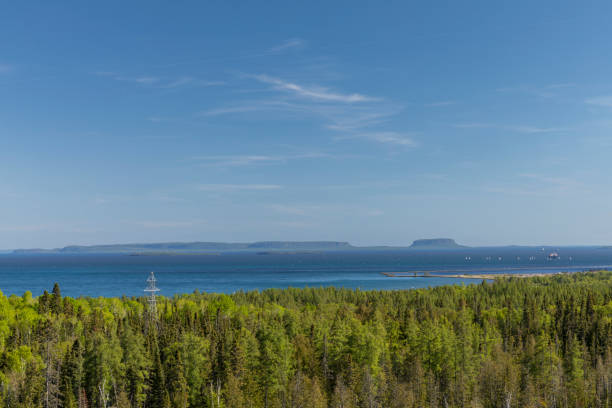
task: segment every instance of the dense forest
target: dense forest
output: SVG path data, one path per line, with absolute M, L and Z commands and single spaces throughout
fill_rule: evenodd
M 62 298 L 59 286 L 35 299 L 29 292 L 21 296 L 0 296 L 0 407 L 306 407 L 363 408 L 386 407 L 612 407 L 612 272 L 589 272 L 524 279 L 504 279 L 491 283 L 402 291 L 363 291 L 334 288 L 269 290 L 237 293 L 230 295 L 198 293 L 159 299 L 156 312 L 150 313 L 146 298 Z

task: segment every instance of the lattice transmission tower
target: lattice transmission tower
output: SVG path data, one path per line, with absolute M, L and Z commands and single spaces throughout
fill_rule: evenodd
M 147 280 L 147 286 L 144 290 L 148 295 L 148 307 L 150 316 L 157 318 L 157 309 L 156 304 L 157 300 L 156 297 L 156 293 L 160 291 L 160 289 L 156 287 L 156 279 L 154 275 L 154 272 L 150 272 L 150 274 Z

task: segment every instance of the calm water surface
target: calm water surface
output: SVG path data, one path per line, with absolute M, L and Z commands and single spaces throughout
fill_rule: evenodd
M 380 272 L 434 271 L 438 273 L 512 273 L 573 271 L 612 266 L 612 250 L 578 247 L 557 249 L 562 259 L 551 261 L 545 256 L 556 248 L 493 248 L 444 251 L 336 252 L 321 253 L 277 254 L 163 255 L 131 256 L 127 255 L 26 255 L 0 254 L 0 290 L 6 295 L 15 294 L 20 295 L 29 290 L 36 296 L 46 289 L 50 291 L 54 282 L 59 282 L 63 295 L 76 296 L 142 296 L 148 272 L 154 271 L 163 296 L 196 291 L 231 293 L 240 290 L 250 290 L 270 288 L 331 286 L 364 289 L 408 289 L 448 284 L 475 283 L 480 281 L 449 278 L 388 278 Z

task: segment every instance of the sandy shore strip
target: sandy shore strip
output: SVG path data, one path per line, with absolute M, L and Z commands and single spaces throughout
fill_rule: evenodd
M 506 273 L 490 274 L 434 274 L 423 272 L 380 272 L 386 276 L 396 278 L 413 278 L 417 277 L 436 278 L 451 278 L 466 279 L 493 280 L 499 278 L 509 278 L 513 277 L 518 278 L 541 277 L 572 273 L 572 272 L 539 273 L 518 273 L 510 274 Z

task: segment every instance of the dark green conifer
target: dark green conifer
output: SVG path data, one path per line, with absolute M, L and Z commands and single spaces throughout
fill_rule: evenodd
M 170 361 L 168 369 L 168 375 L 167 386 L 170 397 L 171 405 L 174 408 L 186 408 L 188 405 L 188 386 L 184 374 L 184 366 L 178 349 Z
M 51 303 L 50 307 L 52 312 L 56 314 L 59 314 L 62 310 L 62 300 L 60 288 L 58 283 L 55 283 L 53 289 L 51 299 Z
M 152 347 L 153 366 L 149 376 L 149 389 L 147 397 L 146 406 L 150 408 L 168 408 L 168 403 L 169 399 L 164 375 L 164 371 L 158 346 L 156 339 L 155 338 Z
M 50 305 L 50 301 L 51 301 L 49 293 L 45 290 L 42 295 L 38 298 L 39 309 L 39 313 L 44 314 L 48 312 Z

